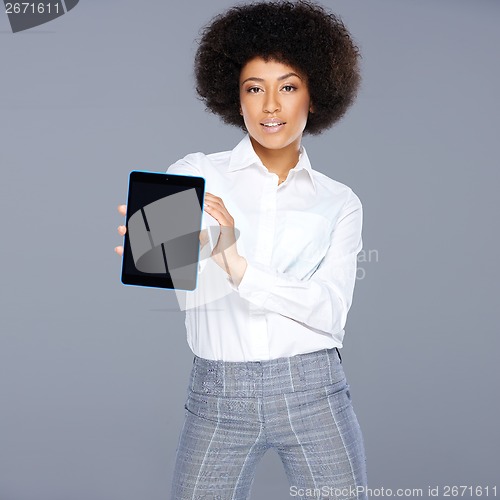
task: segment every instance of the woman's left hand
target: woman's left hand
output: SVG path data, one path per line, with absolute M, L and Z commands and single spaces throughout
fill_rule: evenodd
M 205 195 L 205 203 L 204 210 L 219 222 L 220 228 L 220 233 L 216 244 L 212 252 L 212 258 L 231 278 L 234 284 L 238 286 L 243 276 L 247 266 L 246 259 L 238 254 L 236 243 L 235 231 L 233 218 L 226 208 L 222 199 L 208 192 Z

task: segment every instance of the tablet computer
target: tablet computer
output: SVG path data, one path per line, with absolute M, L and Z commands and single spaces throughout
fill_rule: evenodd
M 197 274 L 200 248 L 199 235 L 201 228 L 205 188 L 205 180 L 200 177 L 141 171 L 132 171 L 129 177 L 126 222 L 127 231 L 124 238 L 121 280 L 123 284 L 141 286 L 185 290 L 195 290 L 197 283 Z

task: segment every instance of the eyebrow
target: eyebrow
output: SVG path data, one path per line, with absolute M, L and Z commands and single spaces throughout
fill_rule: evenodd
M 302 80 L 300 76 L 294 72 L 290 72 L 277 78 L 277 81 L 281 81 L 286 79 L 292 76 L 295 76 Z M 248 81 L 255 81 L 262 82 L 266 81 L 262 78 L 254 77 L 250 77 L 243 81 L 241 85 L 242 85 Z

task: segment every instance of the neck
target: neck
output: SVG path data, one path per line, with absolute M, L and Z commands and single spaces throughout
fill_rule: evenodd
M 268 149 L 263 147 L 251 137 L 250 138 L 254 150 L 268 171 L 277 174 L 282 179 L 286 178 L 289 171 L 297 165 L 299 157 L 300 141 L 295 141 L 284 148 L 278 149 Z

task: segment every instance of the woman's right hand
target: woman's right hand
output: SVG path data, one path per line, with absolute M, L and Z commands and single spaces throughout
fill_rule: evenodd
M 200 230 L 200 240 L 201 248 L 203 248 L 208 241 L 208 234 L 206 229 Z M 118 232 L 120 236 L 124 236 L 127 230 L 125 225 L 119 225 L 118 228 Z M 127 205 L 119 205 L 118 210 L 121 215 L 126 216 Z M 124 249 L 122 245 L 115 247 L 115 252 L 122 257 Z

